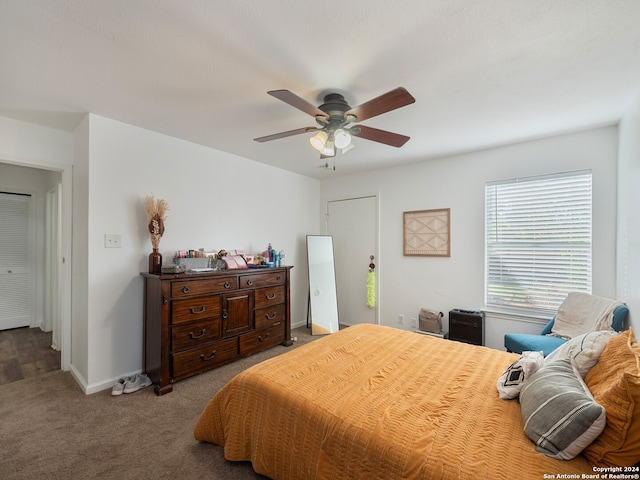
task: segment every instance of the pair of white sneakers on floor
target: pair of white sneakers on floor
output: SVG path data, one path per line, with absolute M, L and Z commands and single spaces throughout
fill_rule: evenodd
M 135 392 L 143 388 L 150 386 L 152 383 L 148 376 L 145 374 L 134 374 L 136 375 L 121 378 L 115 383 L 112 389 L 112 395 L 114 396 Z

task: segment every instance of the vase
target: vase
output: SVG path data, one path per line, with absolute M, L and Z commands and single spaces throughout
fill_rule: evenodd
M 157 248 L 153 248 L 152 252 L 149 256 L 149 273 L 154 274 L 161 274 L 162 266 L 162 256 L 159 252 Z

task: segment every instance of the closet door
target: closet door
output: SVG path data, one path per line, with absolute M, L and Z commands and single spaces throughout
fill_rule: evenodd
M 0 193 L 0 330 L 27 326 L 31 324 L 31 303 L 32 294 L 29 268 L 30 264 L 29 252 L 30 248 L 29 222 L 31 195 Z
M 333 235 L 337 291 L 338 313 L 341 324 L 348 325 L 363 323 L 378 323 L 378 300 L 374 308 L 368 308 L 367 303 L 367 277 L 371 261 L 370 256 L 374 256 L 373 264 L 379 265 L 380 260 L 377 256 L 378 235 L 377 230 L 377 197 L 373 196 L 361 197 L 327 202 L 327 233 Z M 376 283 L 380 281 L 379 267 L 375 267 Z

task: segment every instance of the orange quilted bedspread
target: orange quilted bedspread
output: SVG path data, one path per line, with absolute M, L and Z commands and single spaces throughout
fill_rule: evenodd
M 498 399 L 496 380 L 518 355 L 375 325 L 356 325 L 317 340 L 243 371 L 218 392 L 202 413 L 195 428 L 195 439 L 222 445 L 227 460 L 251 460 L 255 471 L 271 478 L 284 480 L 339 479 L 539 479 L 594 472 L 588 462 L 581 456 L 571 461 L 554 460 L 536 452 L 533 443 L 524 435 L 519 402 Z

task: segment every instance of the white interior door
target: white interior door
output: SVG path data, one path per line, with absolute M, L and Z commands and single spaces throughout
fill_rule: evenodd
M 362 323 L 378 323 L 377 306 L 377 289 L 379 270 L 375 267 L 376 281 L 375 289 L 376 297 L 375 308 L 370 308 L 367 304 L 367 278 L 371 261 L 370 256 L 374 256 L 373 263 L 377 265 L 377 197 L 372 196 L 327 202 L 327 234 L 333 235 L 339 320 L 341 324 L 350 325 Z
M 31 195 L 0 193 L 0 330 L 27 326 L 31 326 L 31 306 L 32 290 L 30 274 L 30 230 L 29 226 Z

